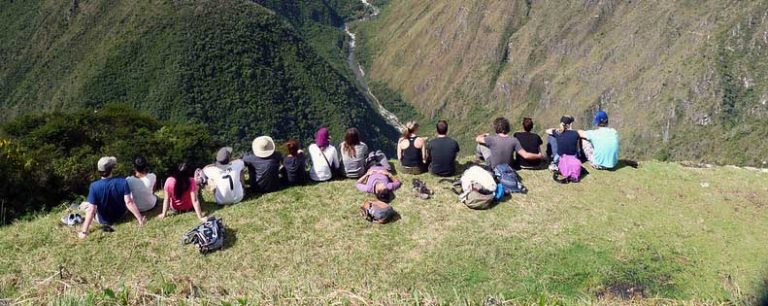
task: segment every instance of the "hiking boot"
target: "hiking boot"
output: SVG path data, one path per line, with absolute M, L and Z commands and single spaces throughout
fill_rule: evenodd
M 430 197 L 433 193 L 426 185 L 424 182 L 418 179 L 415 179 L 412 183 L 413 189 L 415 193 L 416 197 L 420 198 L 425 200 L 430 198 Z

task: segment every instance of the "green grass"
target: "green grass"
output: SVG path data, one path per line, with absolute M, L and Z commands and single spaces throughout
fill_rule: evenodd
M 224 219 L 229 235 L 226 249 L 204 257 L 192 247 L 179 244 L 180 235 L 197 223 L 191 214 L 176 215 L 161 221 L 153 219 L 141 229 L 133 221 L 118 225 L 114 233 L 93 232 L 86 241 L 77 240 L 75 230 L 58 225 L 60 211 L 0 228 L 0 297 L 28 304 L 133 304 L 150 303 L 173 304 L 328 304 L 338 302 L 346 304 L 480 303 L 489 298 L 514 304 L 629 303 L 621 297 L 628 289 L 643 293 L 635 297 L 639 303 L 751 303 L 765 294 L 767 248 L 762 247 L 768 236 L 766 174 L 735 168 L 695 169 L 669 163 L 646 162 L 638 169 L 624 168 L 614 172 L 592 172 L 582 183 L 562 186 L 552 181 L 547 171 L 520 172 L 531 193 L 516 196 L 487 211 L 473 211 L 463 207 L 445 185 L 428 175 L 418 176 L 436 191 L 434 200 L 416 200 L 408 190 L 414 176 L 400 175 L 404 183 L 393 204 L 403 218 L 388 225 L 372 225 L 358 217 L 358 206 L 367 196 L 354 190 L 352 180 L 297 187 L 248 199 L 240 204 L 219 209 L 207 201 L 204 210 Z

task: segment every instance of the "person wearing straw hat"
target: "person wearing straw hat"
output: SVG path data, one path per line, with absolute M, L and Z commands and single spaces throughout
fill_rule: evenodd
M 281 163 L 283 159 L 280 153 L 275 151 L 275 144 L 272 138 L 268 136 L 261 136 L 254 139 L 252 143 L 252 153 L 247 154 L 243 159 L 248 169 L 250 190 L 255 193 L 264 193 L 276 191 L 281 188 L 281 184 L 279 176 Z

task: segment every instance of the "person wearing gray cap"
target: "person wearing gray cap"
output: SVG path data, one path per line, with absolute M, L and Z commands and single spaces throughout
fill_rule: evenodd
M 212 189 L 216 203 L 222 205 L 238 203 L 243 199 L 244 195 L 243 184 L 243 171 L 245 167 L 244 163 L 241 159 L 231 160 L 232 147 L 221 147 L 216 154 L 216 163 L 206 166 L 202 171 L 208 179 L 208 186 Z
M 133 214 L 140 225 L 144 224 L 145 220 L 135 203 L 131 195 L 131 191 L 125 178 L 112 176 L 112 172 L 117 163 L 116 157 L 102 157 L 97 164 L 97 168 L 101 178 L 91 183 L 87 200 L 80 207 L 86 211 L 86 215 L 81 232 L 77 233 L 80 238 L 86 238 L 88 234 L 88 230 L 95 217 L 96 221 L 103 225 L 103 229 L 108 232 L 113 231 L 111 225 L 118 221 L 129 211 Z

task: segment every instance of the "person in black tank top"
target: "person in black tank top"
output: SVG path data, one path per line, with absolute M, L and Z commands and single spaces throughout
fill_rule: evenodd
M 425 172 L 424 153 L 425 144 L 423 140 L 416 136 L 419 126 L 416 122 L 411 121 L 406 124 L 406 127 L 403 131 L 402 137 L 398 142 L 397 152 L 398 154 L 398 158 L 405 173 L 414 174 L 419 174 Z M 403 147 L 407 140 L 407 147 L 403 148 Z

